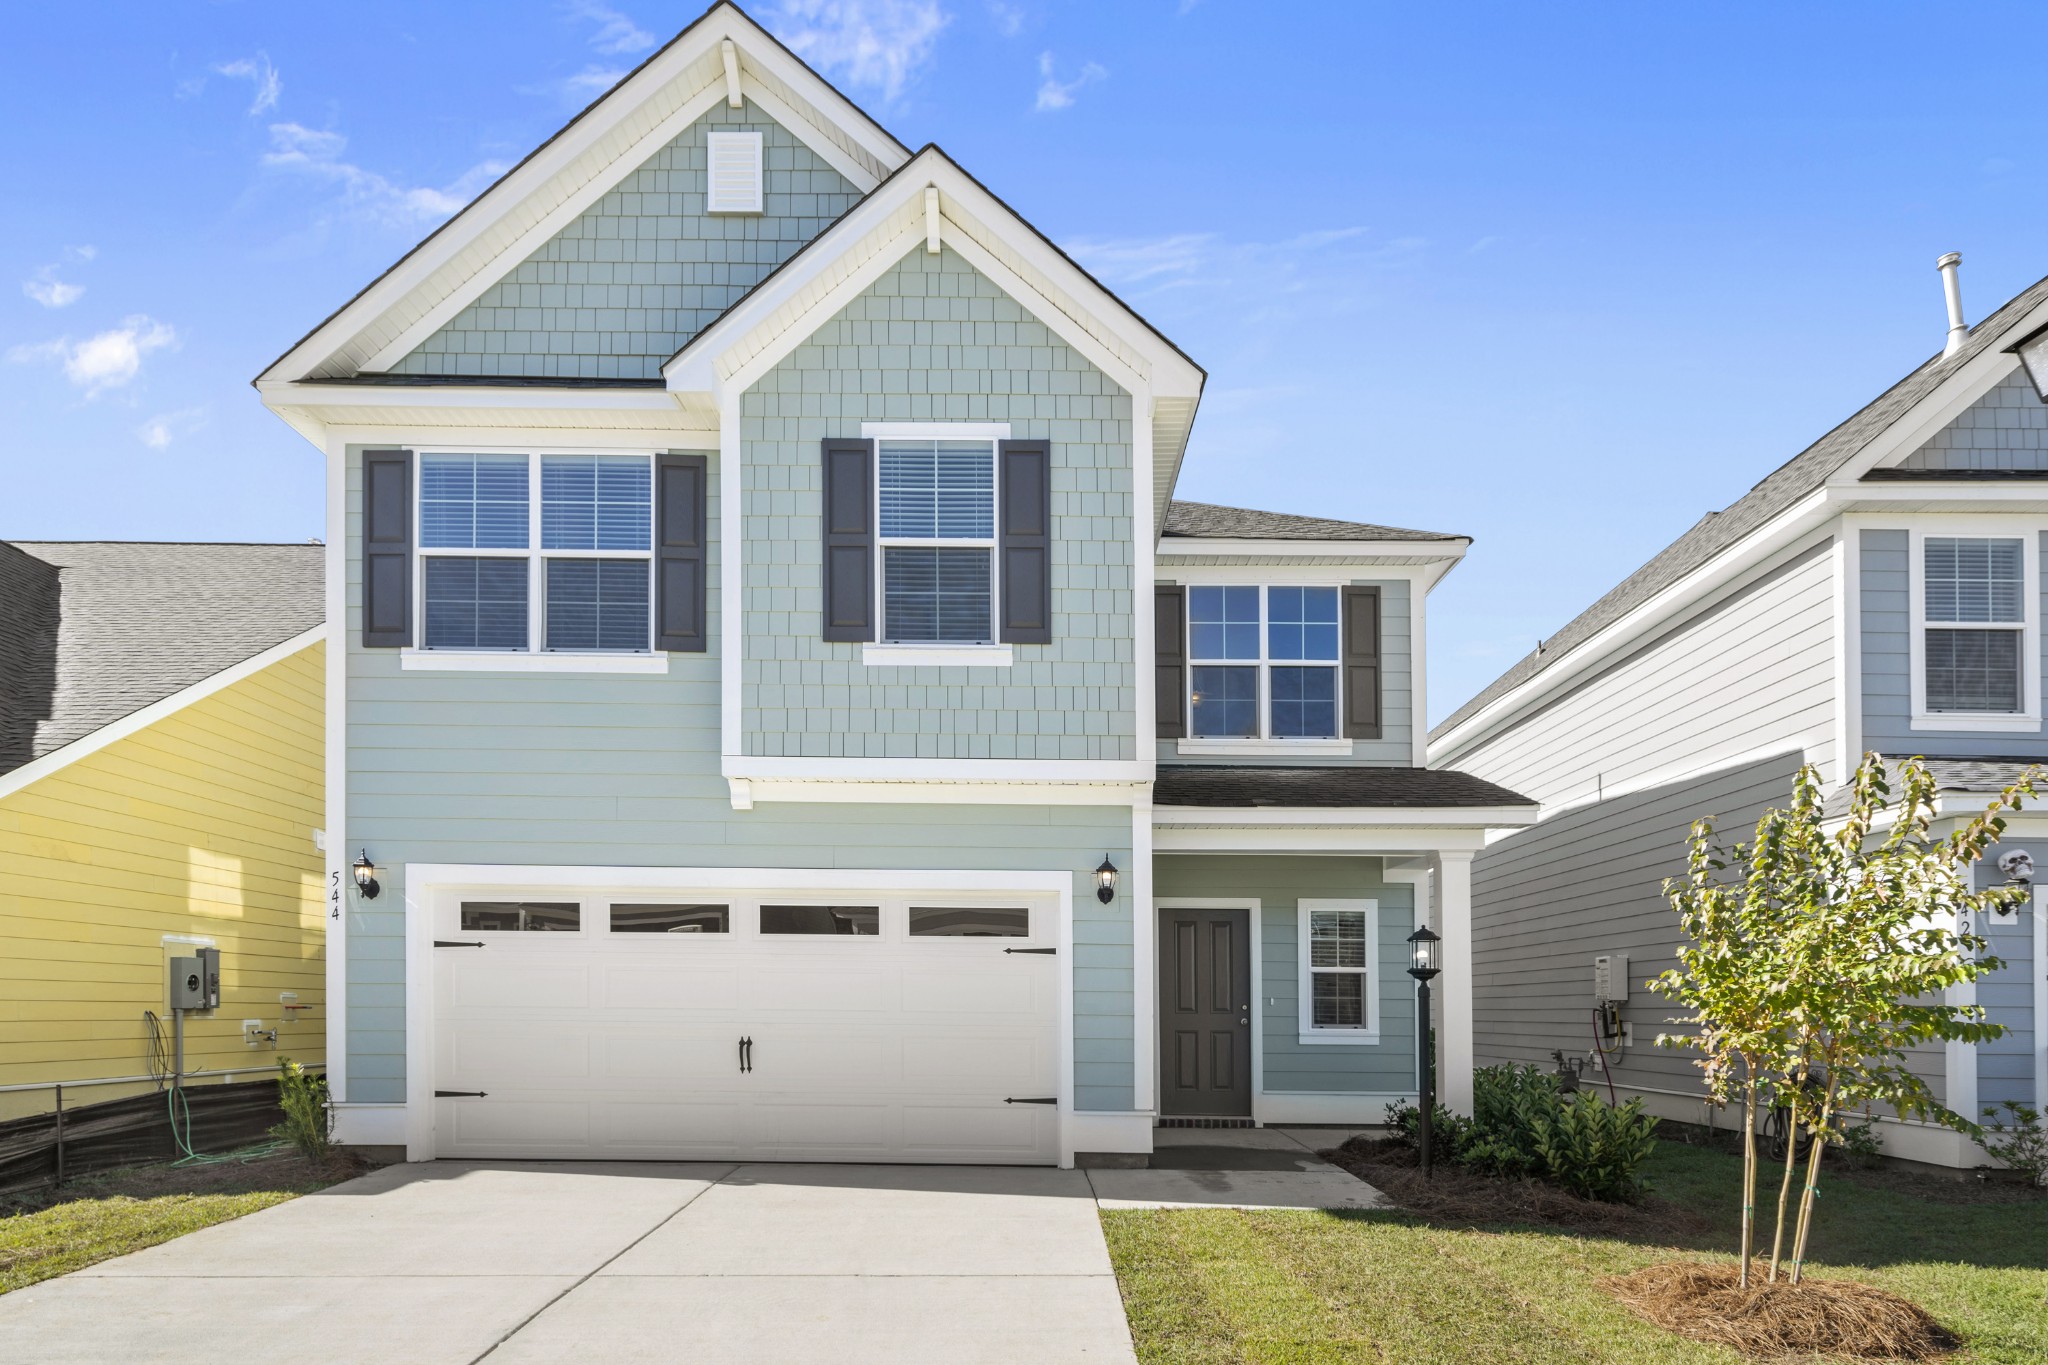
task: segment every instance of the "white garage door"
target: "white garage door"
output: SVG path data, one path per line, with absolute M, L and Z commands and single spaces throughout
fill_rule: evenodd
M 513 896 L 479 891 L 435 898 L 435 1150 L 445 1157 L 716 1159 L 1031 1163 L 1056 1161 L 1057 975 L 1054 912 L 1050 902 L 965 896 L 634 894 Z

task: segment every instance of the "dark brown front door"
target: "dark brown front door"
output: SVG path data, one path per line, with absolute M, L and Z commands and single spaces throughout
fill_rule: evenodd
M 1161 1087 L 1161 1113 L 1170 1116 L 1246 1117 L 1251 1113 L 1249 912 L 1242 909 L 1160 910 L 1159 915 Z

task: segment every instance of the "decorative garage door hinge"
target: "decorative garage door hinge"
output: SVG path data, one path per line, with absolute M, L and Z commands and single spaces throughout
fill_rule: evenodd
M 488 1092 L 476 1091 L 442 1090 L 438 1089 L 433 1092 L 436 1098 L 451 1097 L 486 1097 Z
M 1057 1103 L 1057 1097 L 1042 1097 L 1020 1098 L 1011 1097 L 1004 1100 L 1005 1104 L 1020 1104 L 1053 1105 Z
M 1041 947 L 1037 948 L 1006 948 L 1002 951 L 1007 954 L 1048 955 L 1055 955 L 1058 949 L 1050 947 Z
M 449 947 L 482 948 L 487 945 L 481 941 L 459 941 L 435 940 L 433 946 L 438 948 Z

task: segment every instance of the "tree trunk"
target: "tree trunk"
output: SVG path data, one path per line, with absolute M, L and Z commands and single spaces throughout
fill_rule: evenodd
M 1826 1144 L 1825 1136 L 1829 1129 L 1832 1113 L 1832 1103 L 1824 1102 L 1820 1117 L 1820 1124 L 1813 1138 L 1805 1186 L 1802 1195 L 1793 1253 L 1791 1280 L 1795 1285 L 1801 1281 L 1817 1193 L 1817 1175 Z
M 1747 1289 L 1750 1285 L 1751 1267 L 1754 1249 L 1754 1206 L 1757 1171 L 1757 1156 L 1755 1134 L 1756 1084 L 1752 1076 L 1745 1089 L 1745 1128 L 1743 1158 L 1743 1175 L 1740 1280 L 1740 1287 Z
M 1788 1110 L 1787 1150 L 1785 1154 L 1785 1168 L 1778 1199 L 1769 1280 L 1774 1283 L 1778 1280 L 1783 1250 L 1786 1219 L 1790 1206 L 1790 1194 L 1796 1164 L 1798 1132 L 1807 1069 L 1803 1064 L 1790 1079 L 1791 1083 L 1784 1097 Z

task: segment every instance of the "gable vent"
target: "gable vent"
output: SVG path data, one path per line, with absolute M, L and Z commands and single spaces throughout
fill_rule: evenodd
M 715 132 L 707 134 L 707 179 L 706 208 L 708 213 L 757 213 L 762 211 L 762 133 L 756 132 Z

